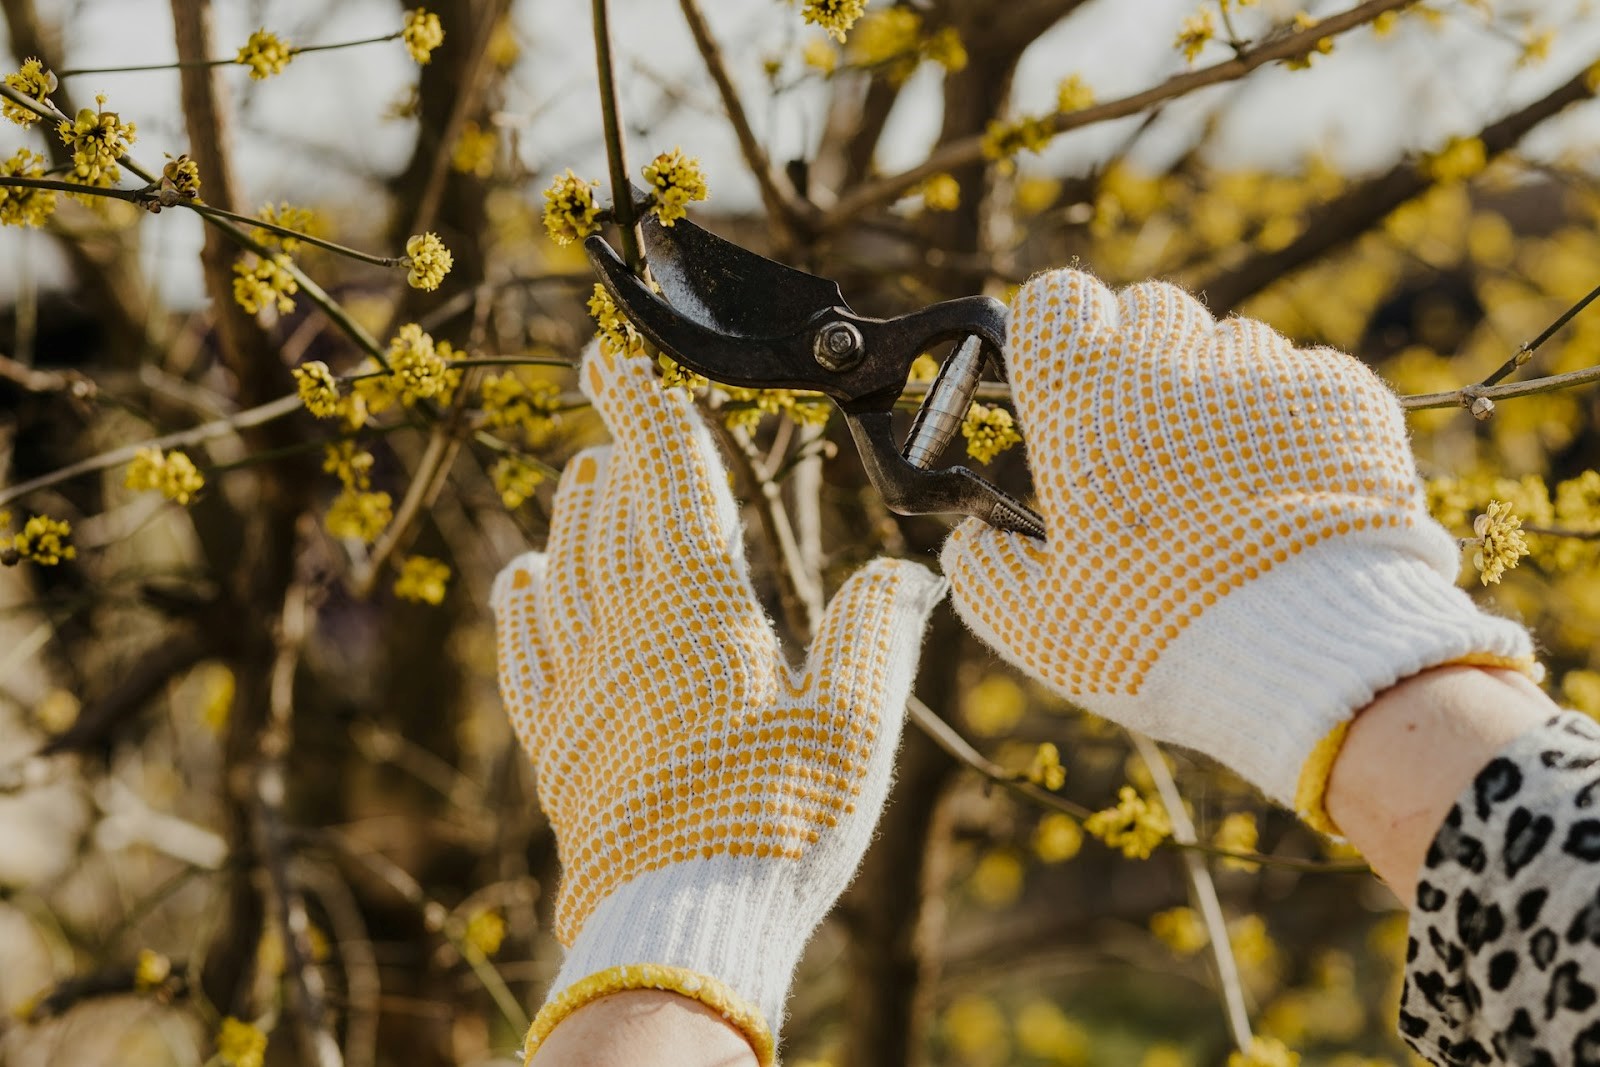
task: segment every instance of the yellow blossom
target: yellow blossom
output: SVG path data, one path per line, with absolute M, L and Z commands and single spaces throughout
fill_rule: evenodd
M 1253 975 L 1259 977 L 1270 976 L 1276 967 L 1278 954 L 1269 934 L 1265 921 L 1258 915 L 1247 915 L 1229 923 L 1229 941 L 1236 959 L 1248 978 Z
M 916 191 L 920 193 L 927 211 L 946 212 L 953 211 L 959 206 L 961 190 L 958 181 L 949 173 L 939 173 L 920 184 Z
M 73 157 L 72 177 L 85 184 L 98 187 L 111 187 L 122 178 L 118 161 L 136 139 L 135 123 L 123 123 L 117 113 L 104 110 L 105 96 L 96 96 L 96 109 L 81 108 L 73 120 L 60 120 L 56 132 Z
M 65 520 L 56 520 L 40 514 L 29 518 L 19 533 L 13 535 L 9 549 L 0 552 L 0 564 L 13 565 L 23 558 L 44 566 L 54 566 L 65 560 L 76 559 L 76 548 L 66 542 L 72 533 L 70 523 Z
M 1010 1030 L 1006 1017 L 993 1000 L 976 994 L 964 994 L 955 998 L 944 1011 L 940 1026 L 950 1046 L 965 1063 L 1004 1064 L 1010 1057 Z
M 167 162 L 163 165 L 161 182 L 164 189 L 168 189 L 182 199 L 198 201 L 201 181 L 197 162 L 186 154 L 181 154 L 176 157 L 167 156 Z
M 1071 816 L 1056 811 L 1043 816 L 1037 825 L 1032 841 L 1035 854 L 1046 864 L 1060 863 L 1074 858 L 1080 852 L 1082 841 L 1082 831 L 1078 824 Z
M 319 234 L 323 228 L 320 217 L 311 209 L 280 202 L 275 206 L 269 203 L 262 206 L 257 213 L 257 218 L 264 222 L 269 223 L 305 234 Z M 301 242 L 297 237 L 260 227 L 251 229 L 251 238 L 258 243 L 292 254 L 300 248 Z
M 325 527 L 332 536 L 370 543 L 375 541 L 392 520 L 392 499 L 387 492 L 363 492 L 347 487 L 332 503 L 324 520 Z
M 443 602 L 451 575 L 450 566 L 439 560 L 422 556 L 408 556 L 402 561 L 393 589 L 396 596 L 404 600 L 438 606 Z
M 1084 821 L 1084 829 L 1110 847 L 1119 848 L 1127 858 L 1148 858 L 1152 850 L 1171 834 L 1171 823 L 1166 813 L 1158 804 L 1148 801 L 1130 786 L 1124 786 L 1119 790 L 1117 806 L 1097 812 Z
M 1425 157 L 1421 165 L 1425 175 L 1435 182 L 1444 183 L 1466 180 L 1483 171 L 1487 165 L 1487 148 L 1479 137 L 1453 137 L 1439 151 Z
M 309 361 L 294 368 L 291 373 L 295 380 L 300 398 L 309 412 L 317 418 L 332 418 L 340 413 L 340 395 L 338 385 L 326 363 L 319 361 Z
M 249 76 L 255 80 L 263 80 L 282 71 L 292 59 L 295 53 L 288 41 L 262 28 L 251 34 L 245 45 L 240 48 L 235 59 L 236 64 L 250 67 Z
M 199 720 L 213 736 L 221 736 L 230 716 L 236 691 L 236 679 L 231 669 L 220 663 L 212 663 L 203 668 L 202 678 L 203 684 L 200 703 Z
M 1563 528 L 1585 532 L 1600 529 L 1600 472 L 1588 469 L 1575 478 L 1564 480 L 1557 484 L 1555 495 L 1554 513 Z
M 805 22 L 817 25 L 838 42 L 843 43 L 849 30 L 864 13 L 866 8 L 866 0 L 804 0 L 802 15 Z
M 1152 934 L 1178 956 L 1183 957 L 1191 956 L 1202 950 L 1211 941 L 1204 923 L 1194 908 L 1179 906 L 1152 915 L 1148 925 Z
M 1025 776 L 1029 782 L 1051 791 L 1060 789 L 1064 783 L 1066 771 L 1060 762 L 1058 748 L 1054 743 L 1044 742 L 1037 747 Z
M 55 191 L 51 190 L 0 186 L 0 225 L 39 227 L 55 212 L 57 200 Z M 0 163 L 0 176 L 45 178 L 48 161 L 43 155 L 36 154 L 25 148 L 19 148 L 11 158 Z
M 969 456 L 981 463 L 989 463 L 998 455 L 1022 441 L 1010 412 L 1003 408 L 974 403 L 969 409 L 962 423 L 961 431 L 967 442 L 966 449 Z
M 965 691 L 962 703 L 963 717 L 974 732 L 981 736 L 991 737 L 1006 733 L 1018 723 L 1026 710 L 1027 698 L 1021 687 L 1007 675 L 989 674 Z
M 634 328 L 622 314 L 602 284 L 595 283 L 587 306 L 591 317 L 595 320 L 602 350 L 615 354 L 625 354 L 631 352 L 639 343 L 639 337 Z
M 1311 66 L 1313 58 L 1318 54 L 1328 55 L 1333 49 L 1334 43 L 1332 37 L 1321 37 L 1316 40 L 1311 49 L 1303 54 L 1285 59 L 1284 63 L 1287 68 L 1293 70 L 1307 69 Z M 1292 25 L 1297 33 L 1313 29 L 1319 21 L 1305 11 L 1299 11 L 1294 17 Z
M 1009 849 L 998 849 L 986 852 L 974 868 L 971 877 L 971 890 L 974 897 L 980 904 L 992 908 L 1001 908 L 1012 904 L 1020 894 L 1024 879 L 1024 867 L 1018 856 Z
M 1505 571 L 1516 567 L 1521 558 L 1529 552 L 1522 528 L 1521 519 L 1513 513 L 1510 503 L 1491 499 L 1486 512 L 1475 517 L 1473 528 L 1477 543 L 1473 558 L 1474 567 L 1480 572 L 1482 584 L 1498 584 Z
M 413 288 L 430 291 L 436 290 L 453 265 L 453 256 L 435 233 L 428 232 L 409 237 L 406 246 L 406 265 L 408 269 L 407 282 Z
M 151 990 L 163 984 L 171 974 L 171 961 L 164 955 L 148 948 L 140 949 L 135 965 L 134 972 L 135 988 L 144 991 Z
M 1227 815 L 1213 837 L 1212 843 L 1217 847 L 1235 852 L 1256 852 L 1259 840 L 1259 832 L 1255 816 L 1249 812 L 1235 812 Z M 1259 869 L 1259 864 L 1246 860 L 1225 857 L 1220 860 L 1222 868 L 1244 871 L 1253 871 Z
M 944 27 L 923 42 L 922 50 L 925 57 L 943 67 L 949 72 L 959 72 L 965 69 L 969 61 L 969 57 L 958 31 L 953 27 Z
M 707 200 L 708 188 L 698 158 L 685 156 L 680 149 L 675 148 L 668 152 L 662 153 L 643 169 L 643 176 L 650 190 L 658 221 L 664 226 L 672 226 L 676 220 L 686 217 L 686 206 L 689 202 Z
M 75 695 L 65 689 L 52 689 L 33 709 L 33 720 L 42 728 L 50 734 L 59 734 L 64 732 L 76 722 L 81 711 L 81 703 Z
M 1059 1067 L 1075 1067 L 1085 1062 L 1090 1046 L 1089 1036 L 1082 1026 L 1071 1019 L 1054 1004 L 1044 999 L 1035 998 L 1028 1001 L 1018 1011 L 1015 1021 L 1015 1032 L 1018 1045 L 1022 1052 Z
M 909 370 L 908 381 L 920 383 L 930 383 L 936 378 L 940 368 L 939 362 L 931 355 L 925 353 L 918 356 L 913 362 Z
M 45 69 L 38 58 L 27 58 L 17 72 L 5 75 L 4 82 L 12 90 L 37 102 L 43 103 L 46 97 L 57 88 L 57 79 L 53 72 Z M 30 126 L 42 117 L 32 110 L 8 99 L 0 100 L 0 110 L 7 119 L 21 126 Z
M 474 121 L 468 121 L 463 126 L 452 152 L 451 166 L 457 172 L 487 179 L 493 173 L 499 140 L 496 130 L 492 127 L 485 129 Z
M 541 380 L 529 381 L 512 371 L 501 374 L 490 374 L 483 379 L 480 389 L 482 405 L 490 425 L 499 428 L 522 427 L 532 438 L 542 434 L 548 427 L 558 403 L 559 391 L 553 383 Z
M 1392 10 L 1384 12 L 1372 21 L 1372 27 L 1376 37 L 1381 38 L 1388 36 L 1398 24 L 1399 18 L 1399 12 Z
M 499 951 L 506 932 L 506 924 L 499 912 L 493 909 L 481 909 L 474 912 L 467 921 L 463 937 L 464 942 L 486 957 L 492 957 Z
M 749 432 L 755 430 L 763 415 L 779 413 L 783 405 L 783 394 L 778 391 L 730 387 L 724 390 L 730 403 L 721 408 L 722 422 L 730 429 L 737 429 Z
M 888 78 L 897 83 L 906 80 L 921 58 L 918 54 L 922 24 L 922 15 L 908 7 L 894 6 L 866 13 L 851 33 L 847 54 L 853 64 L 862 67 L 883 67 Z
M 1548 28 L 1537 31 L 1530 29 L 1525 34 L 1522 50 L 1516 65 L 1523 68 L 1537 66 L 1547 60 L 1554 41 L 1555 31 Z
M 1587 669 L 1575 669 L 1569 671 L 1562 677 L 1561 692 L 1564 699 L 1571 707 L 1596 719 L 1600 719 L 1600 672 Z
M 404 24 L 401 32 L 402 40 L 412 59 L 421 66 L 430 62 L 432 51 L 442 45 L 444 38 L 444 32 L 437 15 L 421 8 L 404 12 Z
M 600 210 L 593 197 L 593 182 L 585 182 L 568 169 L 565 173 L 556 177 L 544 193 L 545 205 L 542 219 L 547 233 L 558 245 L 566 245 L 583 238 L 599 229 L 596 223 Z
M 709 384 L 706 378 L 673 360 L 662 352 L 658 357 L 658 364 L 663 372 L 660 381 L 661 388 L 680 388 L 690 392 L 705 387 Z M 631 324 L 627 330 L 632 331 Z
M 504 16 L 496 22 L 486 49 L 486 54 L 492 64 L 498 69 L 507 70 L 516 63 L 521 54 L 521 47 L 510 16 Z
M 443 396 L 452 386 L 447 358 L 429 335 L 417 323 L 409 323 L 402 326 L 390 343 L 387 354 L 392 371 L 392 384 L 404 402 L 410 404 L 417 400 Z
M 281 253 L 266 257 L 260 257 L 248 252 L 234 263 L 233 295 L 236 302 L 248 313 L 254 315 L 270 308 L 281 314 L 289 313 L 294 307 L 293 295 L 299 291 L 299 284 L 290 269 L 292 262 L 289 256 Z
M 1054 137 L 1047 118 L 1033 116 L 1025 116 L 1009 122 L 999 119 L 992 120 L 988 125 L 982 143 L 982 150 L 985 157 L 996 162 L 1001 171 L 1008 173 L 1015 168 L 1011 158 L 1024 150 L 1038 152 L 1047 146 Z
M 1600 61 L 1597 61 L 1586 70 L 1584 77 L 1585 86 L 1591 94 L 1600 94 Z
M 230 1016 L 223 1020 L 216 1039 L 217 1056 L 223 1067 L 263 1067 L 265 1053 L 268 1042 L 267 1035 L 255 1025 Z
M 1210 9 L 1203 9 L 1185 20 L 1176 39 L 1174 47 L 1182 51 L 1187 61 L 1193 63 L 1206 44 L 1215 37 L 1215 21 Z
M 165 454 L 158 448 L 145 448 L 138 450 L 125 475 L 124 487 L 137 491 L 157 491 L 163 496 L 181 505 L 187 505 L 205 483 L 204 478 L 189 457 L 181 451 L 175 450 Z
M 520 507 L 526 500 L 532 497 L 538 485 L 544 481 L 544 475 L 540 469 L 525 461 L 514 456 L 505 456 L 496 462 L 491 471 L 491 479 L 505 506 L 509 509 Z
M 1169 1043 L 1159 1043 L 1148 1048 L 1140 1059 L 1138 1067 L 1190 1067 L 1190 1060 L 1181 1048 Z
M 346 488 L 357 490 L 370 489 L 370 475 L 375 459 L 371 453 L 360 448 L 354 441 L 344 440 L 325 445 L 323 471 L 335 475 Z
M 1252 1037 L 1250 1048 L 1247 1052 L 1235 1051 L 1230 1053 L 1226 1067 L 1298 1067 L 1301 1057 L 1277 1039 L 1259 1036 Z
M 837 68 L 839 55 L 835 46 L 825 37 L 812 37 L 803 46 L 802 57 L 806 65 L 826 76 L 831 76 Z
M 1057 108 L 1064 113 L 1083 110 L 1094 105 L 1096 99 L 1094 91 L 1079 74 L 1074 73 L 1061 81 L 1058 85 Z

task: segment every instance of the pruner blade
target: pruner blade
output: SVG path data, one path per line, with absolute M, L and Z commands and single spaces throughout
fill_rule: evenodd
M 930 467 L 962 423 L 986 360 L 1001 364 L 1006 324 L 1005 305 L 988 297 L 948 300 L 890 320 L 857 315 L 848 305 L 836 283 L 762 257 L 682 219 L 669 228 L 648 215 L 640 224 L 646 259 L 660 295 L 638 278 L 599 235 L 587 238 L 585 248 L 602 284 L 638 332 L 678 363 L 716 382 L 744 388 L 809 390 L 825 394 L 841 408 L 868 475 L 890 509 L 901 514 L 957 513 L 976 516 L 999 528 L 1043 538 L 1044 524 L 1037 514 L 965 466 Z M 933 344 L 958 341 L 928 392 L 904 447 L 896 442 L 890 425 L 894 404 L 905 388 L 912 362 Z

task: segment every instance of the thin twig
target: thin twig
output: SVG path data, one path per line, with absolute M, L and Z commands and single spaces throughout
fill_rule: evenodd
M 1210 945 L 1229 1029 L 1239 1050 L 1248 1053 L 1252 1043 L 1251 1026 L 1239 974 L 1217 892 L 1205 859 L 1201 854 L 1183 848 L 1182 858 L 1192 900 L 1210 934 Z M 1178 845 L 1195 845 L 1197 836 L 1162 750 L 1151 738 L 1130 729 L 1127 733 L 1151 776 L 1172 827 L 1172 838 Z
M 642 262 L 635 226 L 636 220 L 618 103 L 608 16 L 608 0 L 592 0 L 591 6 L 598 81 L 605 140 L 613 203 L 613 213 L 617 223 L 624 260 L 636 274 L 641 268 Z
M 1406 396 L 1400 398 L 1401 406 L 1407 410 L 1420 410 L 1460 406 L 1469 407 L 1478 397 L 1493 400 L 1505 399 L 1561 390 L 1600 381 L 1600 365 L 1578 370 L 1519 382 L 1487 386 L 1472 385 L 1454 391 Z
M 1570 307 L 1533 339 L 1523 344 L 1514 355 L 1481 382 L 1480 386 L 1493 386 L 1522 366 L 1531 358 L 1532 354 L 1572 319 L 1600 296 L 1600 285 L 1596 287 Z
M 77 68 L 54 72 L 58 78 L 64 78 L 92 74 L 112 74 L 244 65 L 236 56 L 228 58 L 181 60 L 167 63 L 97 68 Z M 344 42 L 289 48 L 290 56 L 316 52 L 348 48 L 396 40 L 402 36 L 401 30 L 388 35 Z

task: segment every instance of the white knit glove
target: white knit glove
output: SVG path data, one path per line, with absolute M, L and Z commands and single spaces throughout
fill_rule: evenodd
M 548 552 L 524 554 L 505 569 L 494 585 L 502 691 L 516 732 L 534 763 L 541 802 L 555 830 L 563 874 L 556 901 L 555 934 L 570 949 L 551 994 L 527 1035 L 527 1056 L 570 1013 L 595 998 L 629 988 L 668 989 L 696 998 L 745 1030 L 762 1064 L 772 1063 L 787 990 L 804 945 L 853 876 L 883 805 L 926 619 L 943 592 L 943 580 L 909 562 L 879 559 L 851 577 L 827 608 L 804 670 L 790 670 L 747 576 L 738 515 L 717 451 L 683 392 L 661 389 L 644 357 L 590 352 L 581 371 L 582 384 L 617 442 L 574 458 L 558 487 Z
M 968 520 L 949 540 L 942 556 L 957 610 L 977 634 L 1009 660 L 1086 708 L 1146 734 L 1209 754 L 1325 830 L 1322 792 L 1349 719 L 1379 693 L 1407 676 L 1446 662 L 1512 666 L 1537 674 L 1528 635 L 1519 625 L 1482 613 L 1456 584 L 1461 552 L 1450 535 L 1427 515 L 1398 400 L 1367 367 L 1329 349 L 1298 350 L 1263 324 L 1238 317 L 1217 323 L 1199 303 L 1172 285 L 1145 282 L 1117 294 L 1081 271 L 1059 271 L 1031 279 L 1013 302 L 1007 364 L 1048 536 L 1042 543 Z

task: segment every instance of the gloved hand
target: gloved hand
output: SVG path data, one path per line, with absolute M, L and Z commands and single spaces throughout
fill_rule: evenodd
M 926 619 L 943 592 L 943 581 L 914 563 L 879 559 L 850 578 L 825 612 L 804 671 L 790 670 L 748 579 L 738 516 L 716 448 L 682 392 L 660 389 L 644 357 L 590 352 L 581 370 L 582 386 L 611 431 L 616 446 L 589 450 L 572 460 L 558 487 L 548 552 L 522 555 L 504 570 L 494 585 L 502 693 L 518 736 L 534 764 L 540 800 L 555 830 L 563 874 L 556 898 L 555 933 L 569 954 L 525 1042 L 528 1057 L 561 1019 L 592 999 L 629 988 L 669 989 L 702 1001 L 744 1030 L 763 1065 L 772 1062 L 787 989 L 804 945 L 853 876 L 883 805 Z
M 941 556 L 956 608 L 977 634 L 1014 664 L 1097 714 L 1157 738 L 1208 753 L 1320 828 L 1329 829 L 1321 798 L 1348 721 L 1378 693 L 1404 677 L 1447 662 L 1513 666 L 1536 673 L 1529 637 L 1519 625 L 1483 613 L 1455 583 L 1461 559 L 1457 542 L 1428 516 L 1398 400 L 1367 367 L 1327 348 L 1298 350 L 1263 324 L 1238 317 L 1217 323 L 1199 303 L 1173 285 L 1146 282 L 1116 293 L 1081 271 L 1058 271 L 1031 279 L 1014 301 L 1007 346 L 1011 382 L 1048 536 L 1042 543 L 968 520 L 949 540 Z

